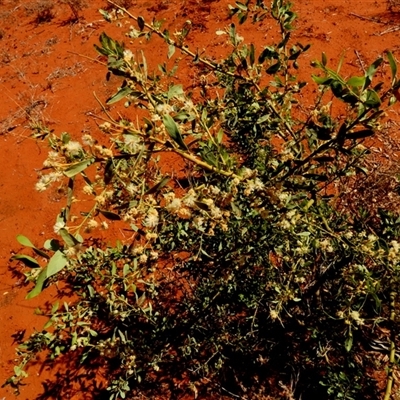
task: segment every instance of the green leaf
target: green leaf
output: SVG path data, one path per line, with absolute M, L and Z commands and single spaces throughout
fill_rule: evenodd
M 32 242 L 25 236 L 20 234 L 21 235 L 17 235 L 17 241 L 24 246 L 32 248 L 37 254 L 43 257 L 48 259 L 49 258 L 48 254 L 34 246 Z
M 145 21 L 143 17 L 142 16 L 138 16 L 137 19 L 137 21 L 140 31 L 144 31 L 143 30 L 145 26 Z
M 95 45 L 96 50 L 100 53 L 107 56 L 111 56 L 118 57 L 123 55 L 124 50 L 123 46 L 109 37 L 103 32 L 100 36 L 100 40 L 102 47 Z
M 110 97 L 106 102 L 107 105 L 112 104 L 124 98 L 133 92 L 131 88 L 129 86 L 125 86 L 121 88 L 120 88 L 117 93 Z
M 99 45 L 94 44 L 94 48 L 95 48 L 97 52 L 105 56 L 108 56 L 109 55 L 109 51 L 103 48 L 98 46 Z
M 61 135 L 61 139 L 63 144 L 65 145 L 69 143 L 71 141 L 71 137 L 69 133 L 65 132 L 64 131 Z
M 111 212 L 99 209 L 98 211 L 105 217 L 110 220 L 121 220 L 121 218 L 118 214 Z
M 296 234 L 299 236 L 304 237 L 308 237 L 312 234 L 309 232 L 301 232 Z
M 171 178 L 169 177 L 165 177 L 159 182 L 143 194 L 146 195 L 152 194 L 158 191 L 162 188 L 169 182 Z
M 366 176 L 368 176 L 368 174 L 369 170 L 367 168 L 360 166 L 355 166 L 355 170 L 359 171 L 360 172 Z
M 349 334 L 345 342 L 345 348 L 347 352 L 351 352 L 350 351 L 353 345 L 353 336 L 351 332 L 349 332 Z
M 47 271 L 47 267 L 45 267 L 40 273 L 37 278 L 35 287 L 29 292 L 25 298 L 28 299 L 35 297 L 40 294 L 43 288 L 43 285 L 46 279 Z
M 174 85 L 169 88 L 167 96 L 169 100 L 175 97 L 176 98 L 178 98 L 180 96 L 184 95 L 184 93 L 183 88 L 181 84 L 177 84 L 179 85 Z
M 53 314 L 57 312 L 59 307 L 59 303 L 57 300 L 53 305 L 52 307 L 51 314 Z
M 272 65 L 268 68 L 267 67 L 266 73 L 269 74 L 274 74 L 278 72 L 281 66 L 281 62 L 279 61 L 276 62 L 276 63 Z
M 39 263 L 32 257 L 26 255 L 18 254 L 12 257 L 11 256 L 11 260 L 18 260 L 22 262 L 27 266 L 31 268 L 36 268 L 40 267 Z
M 61 228 L 59 232 L 60 235 L 68 247 L 73 247 L 78 244 L 79 244 L 79 241 L 64 228 Z
M 366 99 L 364 102 L 364 104 L 370 107 L 379 107 L 381 103 L 381 101 L 379 95 L 372 89 L 368 89 L 367 92 Z
M 180 132 L 178 126 L 174 120 L 170 115 L 164 115 L 163 118 L 163 122 L 167 131 L 167 132 L 172 139 L 178 144 L 180 148 L 184 150 L 189 150 L 184 142 Z
M 45 324 L 43 327 L 43 330 L 45 330 L 53 325 L 53 323 L 52 319 L 49 319 Z
M 49 239 L 51 240 L 46 240 L 45 244 L 44 242 L 44 247 L 45 249 L 54 251 L 54 252 L 60 249 L 61 246 L 60 245 L 59 241 L 55 239 Z
M 35 247 L 34 246 L 33 250 L 35 253 L 42 257 L 49 259 L 50 257 L 49 255 L 42 250 L 38 249 Z
M 275 47 L 268 46 L 263 50 L 259 56 L 258 61 L 261 65 L 266 59 L 272 59 L 272 58 L 276 59 L 278 58 L 278 54 L 274 48 Z
M 220 144 L 222 143 L 224 133 L 222 129 L 220 129 L 217 134 L 217 143 Z
M 104 182 L 106 185 L 110 183 L 112 179 L 114 172 L 114 165 L 113 160 L 111 157 L 107 162 L 104 169 Z
M 351 77 L 347 82 L 347 84 L 348 86 L 361 87 L 365 84 L 366 79 L 365 76 L 361 77 L 354 76 L 356 77 Z
M 212 126 L 213 122 L 212 118 L 209 118 L 208 116 L 207 109 L 205 108 L 203 108 L 201 118 L 201 120 L 207 128 L 210 128 Z
M 99 12 L 107 22 L 111 22 L 112 20 L 110 15 L 106 10 L 100 9 L 98 10 Z
M 232 44 L 235 46 L 237 45 L 237 43 L 236 36 L 237 38 L 236 32 L 236 28 L 234 23 L 231 23 L 230 27 L 229 32 L 230 39 Z
M 141 55 L 142 61 L 140 65 L 141 67 L 141 71 L 145 80 L 147 80 L 148 74 L 148 68 L 146 59 L 143 51 L 141 51 Z
M 205 203 L 200 201 L 194 201 L 195 205 L 200 209 L 205 211 L 209 211 L 210 209 L 208 205 L 208 204 Z
M 332 83 L 333 79 L 330 77 L 321 77 L 314 75 L 312 75 L 312 79 L 319 85 L 330 85 Z
M 303 51 L 299 50 L 295 52 L 289 57 L 289 61 L 290 60 L 296 61 L 301 54 L 301 52 Z
M 322 52 L 321 61 L 323 66 L 326 66 L 327 64 L 327 57 L 325 53 L 326 52 Z
M 94 286 L 88 285 L 87 284 L 87 288 L 89 292 L 90 297 L 94 297 L 95 293 L 95 291 L 93 287 Z
M 379 67 L 382 63 L 384 61 L 382 57 L 380 57 L 371 64 L 368 68 L 366 72 L 366 76 L 371 79 L 376 72 Z
M 47 264 L 46 278 L 48 278 L 56 274 L 60 271 L 67 265 L 68 261 L 64 253 L 58 250 L 51 258 L 49 261 L 48 266 Z
M 251 43 L 250 45 L 249 52 L 249 57 L 250 65 L 253 66 L 255 62 L 255 48 L 254 44 Z
M 361 130 L 354 132 L 349 133 L 347 136 L 350 139 L 358 139 L 368 137 L 374 135 L 375 132 L 374 131 L 370 129 L 365 129 L 367 130 Z
M 92 164 L 95 160 L 94 158 L 92 158 L 84 160 L 72 165 L 65 170 L 64 171 L 64 175 L 66 175 L 68 177 L 72 177 L 85 170 L 88 166 Z
M 236 2 L 235 5 L 240 9 L 244 11 L 247 11 L 247 6 L 244 4 L 240 2 Z
M 24 246 L 32 248 L 35 248 L 34 244 L 30 241 L 30 239 L 23 235 L 19 234 L 18 236 L 17 234 L 17 241 Z
M 346 53 L 342 52 L 338 65 L 336 72 L 339 73 L 342 67 L 344 61 L 345 55 L 345 54 Z
M 26 377 L 28 376 L 27 373 L 23 370 L 21 366 L 14 366 L 14 370 L 15 376 L 20 377 Z
M 109 48 L 111 47 L 111 40 L 105 32 L 102 32 L 100 35 L 100 41 L 103 47 L 108 49 Z
M 271 119 L 271 115 L 270 114 L 266 114 L 258 118 L 258 121 L 257 119 L 256 124 L 261 124 Z
M 287 32 L 283 34 L 283 39 L 277 46 L 278 49 L 280 49 L 284 48 L 287 44 L 290 38 L 291 34 L 290 32 Z
M 343 92 L 344 90 L 342 85 L 339 81 L 335 80 L 333 80 L 330 85 L 330 87 L 332 91 L 335 96 L 335 97 L 342 98 Z
M 397 67 L 396 62 L 394 58 L 392 53 L 389 51 L 386 52 L 389 63 L 391 71 L 392 77 L 392 85 L 396 82 L 397 76 Z
M 167 56 L 169 60 L 174 54 L 175 52 L 175 46 L 171 44 L 168 47 L 168 52 Z

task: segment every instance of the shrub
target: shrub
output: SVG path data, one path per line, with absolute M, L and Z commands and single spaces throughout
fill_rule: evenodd
M 228 57 L 217 63 L 191 51 L 184 42 L 191 27 L 188 23 L 172 37 L 156 20 L 150 23 L 125 11 L 138 25 L 129 32 L 130 38 L 161 36 L 168 46 L 168 58 L 178 49 L 208 70 L 211 85 L 189 92 L 170 78 L 175 74 L 162 63 L 159 74 L 149 70 L 143 53 L 135 54 L 103 32 L 97 51 L 107 59 L 109 72 L 124 78 L 120 88 L 106 101 L 109 105 L 124 99 L 126 107 L 142 109 L 143 123 L 112 115 L 104 108 L 106 116 L 99 127 L 105 133 L 102 145 L 86 134 L 79 143 L 64 132 L 59 136 L 48 132 L 51 150 L 44 166 L 51 171 L 41 177 L 36 186 L 40 192 L 61 179 L 68 179 L 67 205 L 61 211 L 54 228 L 57 236 L 38 248 L 22 235 L 17 240 L 48 260 L 44 266 L 32 257 L 20 254 L 13 258 L 28 264 L 27 279 L 36 282 L 27 298 L 37 296 L 45 285 L 58 282 L 75 297 L 46 311 L 50 319 L 42 331 L 35 333 L 18 348 L 20 363 L 8 383 L 18 386 L 32 357 L 44 350 L 51 361 L 61 357 L 76 361 L 71 370 L 83 363 L 87 371 L 103 371 L 110 399 L 151 397 L 174 398 L 180 393 L 191 391 L 203 398 L 214 395 L 236 398 L 306 398 L 355 399 L 378 398 L 378 389 L 369 372 L 377 366 L 371 349 L 377 341 L 387 345 L 389 376 L 386 396 L 390 396 L 398 337 L 399 236 L 399 219 L 394 210 L 379 209 L 372 221 L 355 207 L 340 207 L 339 182 L 368 175 L 366 139 L 380 129 L 385 109 L 396 102 L 394 94 L 400 85 L 395 60 L 389 51 L 385 56 L 392 75 L 390 82 L 375 83 L 375 73 L 386 65 L 381 57 L 370 65 L 363 76 L 345 77 L 327 65 L 327 56 L 313 63 L 318 72 L 313 77 L 319 88 L 313 107 L 306 109 L 300 101 L 305 83 L 296 79 L 297 59 L 310 47 L 291 43 L 290 34 L 296 16 L 286 0 L 273 0 L 269 9 L 260 1 L 230 7 L 241 23 L 257 21 L 270 15 L 276 22 L 282 38 L 258 51 L 253 44 L 244 44 L 233 23 L 224 31 L 233 47 Z M 107 220 L 123 220 L 132 237 L 111 247 L 81 235 L 108 226 Z M 73 198 L 93 198 L 92 208 L 81 210 L 82 219 L 77 218 Z M 165 164 L 169 153 L 180 156 L 183 174 Z M 75 184 L 80 176 L 85 184 L 82 190 Z M 101 11 L 109 21 L 117 14 Z M 64 397 L 68 387 L 61 387 L 59 396 Z

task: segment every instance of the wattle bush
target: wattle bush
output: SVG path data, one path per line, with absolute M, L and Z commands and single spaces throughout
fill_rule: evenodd
M 380 129 L 385 110 L 396 102 L 395 94 L 399 87 L 396 62 L 389 51 L 384 57 L 393 77 L 389 82 L 375 83 L 375 73 L 386 66 L 383 57 L 374 61 L 362 76 L 345 77 L 328 66 L 326 55 L 314 63 L 319 89 L 313 107 L 305 107 L 300 97 L 305 84 L 296 78 L 297 60 L 310 47 L 291 43 L 290 33 L 295 16 L 287 0 L 274 0 L 269 9 L 260 1 L 235 4 L 231 9 L 242 24 L 273 17 L 280 32 L 282 40 L 260 49 L 244 42 L 233 23 L 224 31 L 233 47 L 229 56 L 217 63 L 184 45 L 190 22 L 174 34 L 162 29 L 159 21 L 149 23 L 117 5 L 118 12 L 101 11 L 109 22 L 126 15 L 138 23 L 128 34 L 130 38 L 161 36 L 168 46 L 168 58 L 178 49 L 208 70 L 209 87 L 188 92 L 182 84 L 171 83 L 172 72 L 162 63 L 158 72 L 148 70 L 144 53 L 135 54 L 103 32 L 97 51 L 107 59 L 109 72 L 124 78 L 121 86 L 106 104 L 124 100 L 126 107 L 141 109 L 141 123 L 106 113 L 99 127 L 104 132 L 102 144 L 86 134 L 79 142 L 66 133 L 48 135 L 51 149 L 45 165 L 49 172 L 40 177 L 36 187 L 40 192 L 56 181 L 67 180 L 68 197 L 55 225 L 56 237 L 38 249 L 23 235 L 18 240 L 49 261 L 43 264 L 27 254 L 13 257 L 29 266 L 25 276 L 36 283 L 28 297 L 39 295 L 45 285 L 58 282 L 73 292 L 73 299 L 48 310 L 49 322 L 18 348 L 20 363 L 8 383 L 18 387 L 36 353 L 45 352 L 51 360 L 62 356 L 71 360 L 71 371 L 83 364 L 86 370 L 105 375 L 109 398 L 171 398 L 190 391 L 200 398 L 219 396 L 248 399 L 312 398 L 337 399 L 376 399 L 379 393 L 370 371 L 385 368 L 372 351 L 381 343 L 381 350 L 390 355 L 386 398 L 390 397 L 399 327 L 397 302 L 400 270 L 399 215 L 382 204 L 372 217 L 368 207 L 344 207 L 340 187 L 351 181 L 355 191 L 358 177 L 367 176 L 368 139 Z M 123 220 L 132 236 L 109 247 L 81 235 L 108 226 L 109 220 Z M 167 153 L 180 156 L 184 176 L 177 176 L 171 167 L 162 173 Z M 76 213 L 75 200 L 92 198 L 92 208 Z M 68 392 L 68 384 L 59 388 L 61 396 Z

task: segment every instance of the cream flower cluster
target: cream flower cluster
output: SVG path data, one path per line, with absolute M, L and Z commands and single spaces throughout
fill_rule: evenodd
M 52 183 L 60 181 L 63 177 L 63 173 L 59 171 L 53 171 L 48 174 L 44 175 L 41 176 L 39 180 L 35 185 L 36 190 L 40 192 L 41 192 L 47 189 Z

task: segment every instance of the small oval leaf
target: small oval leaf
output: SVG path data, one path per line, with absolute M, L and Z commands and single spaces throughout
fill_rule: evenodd
M 47 267 L 45 267 L 40 273 L 37 278 L 35 287 L 29 292 L 25 298 L 28 299 L 30 299 L 37 296 L 39 294 L 40 294 L 43 288 L 43 285 L 46 279 L 47 269 Z
M 103 216 L 110 220 L 121 220 L 121 218 L 118 214 L 111 212 L 103 210 L 98 210 Z
M 152 187 L 146 192 L 143 194 L 146 195 L 152 194 L 158 191 L 162 188 L 169 182 L 171 178 L 170 177 L 166 177 L 163 179 L 158 183 Z
M 183 140 L 178 126 L 174 120 L 169 114 L 163 116 L 163 122 L 165 126 L 167 132 L 172 139 L 178 144 L 181 149 L 186 150 L 187 150 L 187 147 Z
M 138 16 L 137 19 L 137 21 L 140 31 L 144 31 L 143 30 L 145 26 L 145 21 L 143 17 L 142 16 Z
M 350 139 L 358 139 L 368 137 L 374 135 L 375 132 L 374 131 L 370 129 L 365 129 L 367 130 L 362 130 L 350 133 L 346 136 Z
M 351 77 L 347 82 L 347 84 L 348 86 L 361 87 L 365 84 L 366 80 L 365 76 L 361 77 L 353 76 L 355 77 Z
M 24 246 L 32 248 L 36 248 L 35 247 L 31 241 L 25 236 L 20 234 L 16 236 L 18 242 Z
M 108 99 L 106 102 L 107 105 L 109 105 L 119 101 L 120 100 L 124 98 L 131 93 L 132 93 L 132 89 L 128 86 L 126 86 L 124 87 L 119 89 L 119 91 Z
M 54 251 L 54 252 L 60 249 L 61 246 L 59 241 L 55 239 L 49 239 L 51 240 L 46 240 L 45 244 L 44 242 L 44 247 L 45 249 Z
M 72 247 L 80 243 L 79 242 L 79 241 L 64 228 L 63 228 L 61 229 L 60 229 L 59 233 L 62 238 L 67 245 L 68 247 Z
M 64 171 L 64 175 L 71 178 L 72 177 L 83 171 L 90 165 L 94 162 L 94 158 L 90 158 L 79 162 L 70 166 Z
M 40 266 L 36 260 L 32 257 L 26 255 L 18 254 L 11 258 L 11 260 L 18 260 L 22 262 L 27 266 L 31 268 L 36 268 L 40 267 Z
M 46 277 L 47 278 L 58 273 L 60 271 L 67 265 L 68 261 L 64 253 L 58 250 L 51 258 L 47 266 Z

